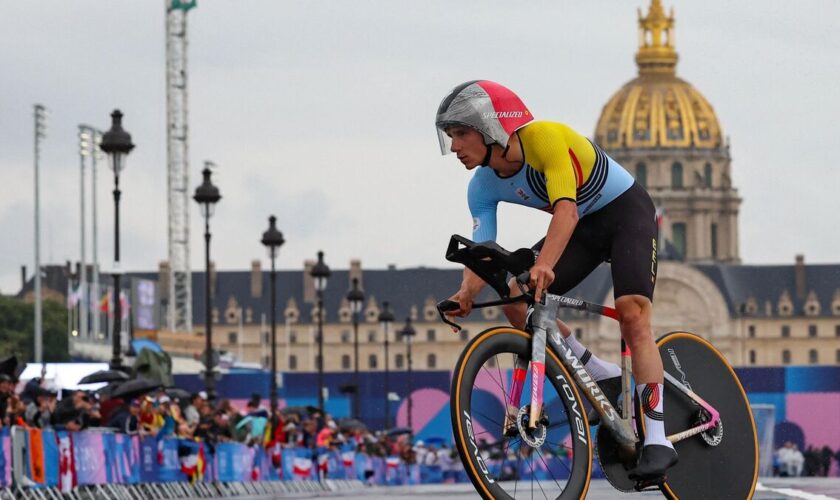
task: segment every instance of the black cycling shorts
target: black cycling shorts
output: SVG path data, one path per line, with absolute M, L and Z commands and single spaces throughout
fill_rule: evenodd
M 636 182 L 629 189 L 603 208 L 580 219 L 563 253 L 554 269 L 555 279 L 548 289 L 550 293 L 563 295 L 580 283 L 602 262 L 610 262 L 615 298 L 627 295 L 642 295 L 652 300 L 656 277 L 657 263 L 656 259 L 658 230 L 654 205 L 646 190 Z M 545 238 L 532 247 L 537 251 L 541 249 Z

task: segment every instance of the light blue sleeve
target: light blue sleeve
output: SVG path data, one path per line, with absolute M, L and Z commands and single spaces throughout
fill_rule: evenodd
M 468 189 L 468 204 L 473 220 L 473 231 L 472 238 L 474 242 L 495 241 L 497 234 L 497 208 L 499 201 L 496 190 L 493 185 L 487 182 L 485 172 L 482 171 L 484 166 L 474 175 L 470 182 Z

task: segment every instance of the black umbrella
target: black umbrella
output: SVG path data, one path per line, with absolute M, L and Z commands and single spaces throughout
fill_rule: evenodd
M 412 432 L 411 428 L 405 427 L 399 427 L 389 430 L 387 433 L 388 436 L 393 437 L 406 434 L 411 434 Z
M 104 386 L 94 391 L 101 396 L 112 397 L 113 392 L 122 384 L 121 380 L 120 382 L 111 382 Z
M 144 378 L 138 378 L 121 383 L 112 393 L 110 397 L 115 398 L 129 399 L 144 395 L 161 387 L 162 386 L 160 382 L 155 381 Z
M 117 370 L 101 370 L 84 377 L 78 382 L 80 385 L 98 383 L 120 381 L 125 381 L 129 379 L 129 376 L 124 372 Z
M 344 418 L 339 421 L 338 424 L 339 429 L 343 432 L 348 431 L 360 430 L 365 431 L 367 430 L 367 426 L 359 420 L 354 418 Z
M 188 402 L 190 400 L 191 394 L 190 392 L 180 388 L 173 387 L 171 388 L 166 388 L 164 391 L 166 395 L 172 399 L 177 399 L 184 402 Z
M 285 416 L 294 414 L 300 416 L 298 417 L 303 417 L 308 414 L 307 408 L 302 406 L 291 406 L 278 410 L 280 414 Z

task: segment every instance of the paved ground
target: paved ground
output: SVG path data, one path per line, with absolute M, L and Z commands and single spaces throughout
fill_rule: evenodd
M 761 481 L 755 495 L 756 500 L 784 500 L 789 499 L 822 500 L 840 499 L 840 478 L 803 478 L 799 479 L 765 479 Z M 471 485 L 465 484 L 455 485 L 422 485 L 407 487 L 374 487 L 351 493 L 336 493 L 319 495 L 344 499 L 351 498 L 363 498 L 367 500 L 381 500 L 431 498 L 435 500 L 462 500 L 479 497 Z M 596 500 L 606 500 L 624 496 L 615 490 L 604 480 L 593 480 L 587 499 Z M 663 498 L 657 491 L 638 494 L 628 494 L 627 498 Z M 254 497 L 254 500 L 267 500 L 267 497 Z M 543 494 L 537 493 L 534 498 L 543 498 Z M 297 498 L 306 498 L 309 496 L 302 495 Z

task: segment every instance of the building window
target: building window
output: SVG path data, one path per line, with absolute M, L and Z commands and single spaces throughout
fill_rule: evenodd
M 836 350 L 836 363 L 839 364 L 840 364 L 840 349 Z
M 372 331 L 368 331 L 368 341 L 369 343 L 373 343 L 377 342 L 377 338 L 376 331 L 370 330 Z
M 835 335 L 836 337 L 840 337 L 840 325 L 835 325 Z
M 683 189 L 683 168 L 680 162 L 674 162 L 671 167 L 672 179 L 672 189 Z
M 269 332 L 262 332 L 262 343 L 264 344 L 268 344 L 270 343 L 270 339 Z
M 575 338 L 579 340 L 582 340 L 583 335 L 583 331 L 582 328 L 576 328 L 574 331 Z
M 682 259 L 686 258 L 687 241 L 686 223 L 674 223 L 672 226 L 672 243 L 675 249 L 679 254 L 679 258 Z
M 788 325 L 782 325 L 781 328 L 781 337 L 784 338 L 789 338 L 790 336 L 790 326 Z
M 350 342 L 351 340 L 351 335 L 349 330 L 343 330 L 341 333 L 341 342 L 346 344 Z
M 636 180 L 642 187 L 647 188 L 647 171 L 645 163 L 638 163 L 636 166 Z
M 786 365 L 791 363 L 791 354 L 789 350 L 783 350 L 782 353 L 782 363 Z
M 430 330 L 427 330 L 427 340 L 430 342 L 434 342 L 436 339 L 436 330 L 432 329 L 428 329 Z
M 404 365 L 404 355 L 402 354 L 397 354 L 395 357 L 395 368 L 402 369 Z
M 368 360 L 368 364 L 370 369 L 376 369 L 378 364 L 378 359 L 376 355 L 374 354 L 370 354 Z
M 809 363 L 812 364 L 817 364 L 818 362 L 818 351 L 815 349 L 810 349 L 809 352 Z
M 715 260 L 718 256 L 718 233 L 717 228 L 718 230 L 717 224 L 712 223 L 710 228 L 711 248 L 711 257 Z
M 751 338 L 755 338 L 756 334 L 756 329 L 755 325 L 748 325 L 748 336 Z
M 228 344 L 237 344 L 238 338 L 237 332 L 229 332 L 228 335 Z
M 437 363 L 436 362 L 436 355 L 432 353 L 433 354 L 428 354 L 427 359 L 427 364 L 428 368 L 432 369 L 436 368 Z
M 350 369 L 351 365 L 351 360 L 350 356 L 345 354 L 346 355 L 342 355 L 341 360 L 341 365 L 342 369 L 346 369 L 344 370 Z
M 469 337 L 469 333 L 467 329 L 462 329 L 459 333 L 460 339 L 463 343 L 464 342 L 468 341 Z M 840 336 L 840 326 L 839 324 L 837 328 L 838 332 L 838 336 Z
M 809 325 L 808 326 L 808 333 L 809 337 L 817 337 L 818 332 L 817 327 L 817 325 L 813 324 Z
M 292 344 L 296 344 L 297 342 L 297 335 L 295 331 L 291 331 L 289 337 L 289 343 Z
M 292 370 L 296 370 L 298 366 L 297 357 L 296 355 L 290 355 L 289 358 L 289 369 Z
M 712 188 L 712 167 L 711 163 L 706 163 L 704 166 L 704 184 L 706 188 Z
M 754 350 L 750 350 L 749 353 L 749 363 L 753 365 L 756 363 L 756 351 Z

